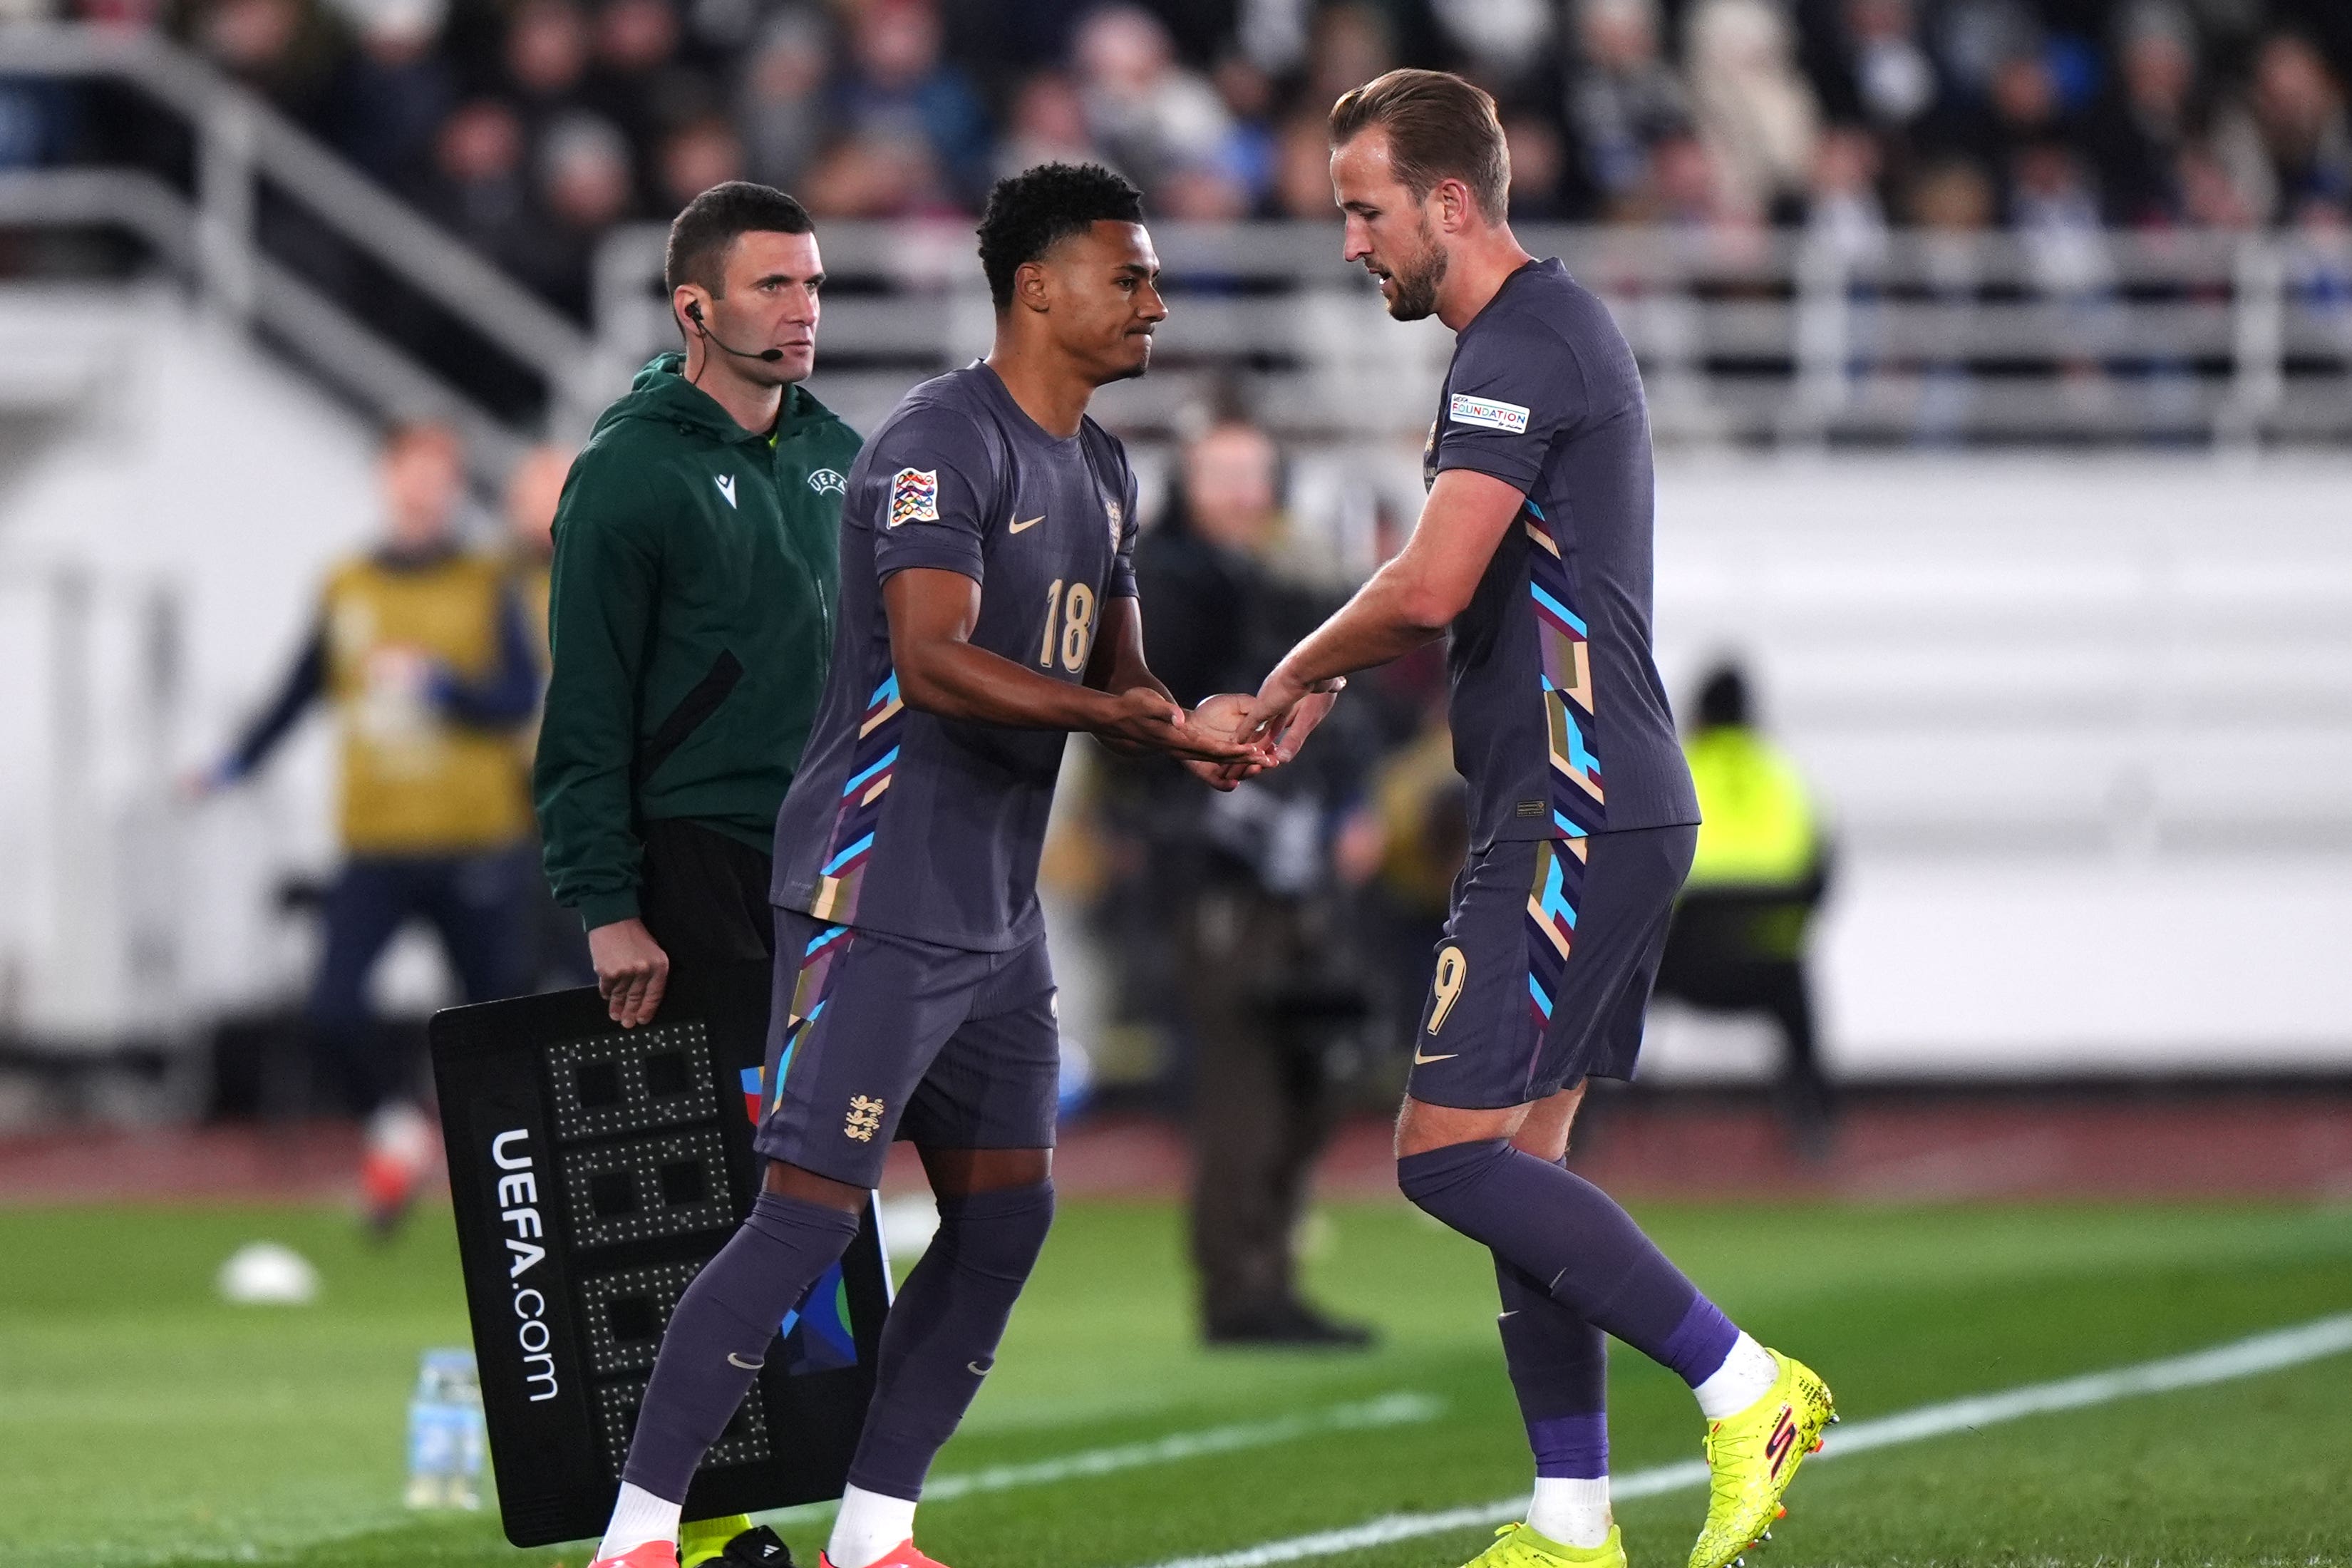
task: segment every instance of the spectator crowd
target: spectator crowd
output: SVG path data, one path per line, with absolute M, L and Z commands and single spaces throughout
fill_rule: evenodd
M 1496 93 L 1511 139 L 1514 213 L 1524 219 L 1702 226 L 1808 224 L 1864 236 L 1902 224 L 1946 229 L 2343 227 L 2352 198 L 2352 134 L 2343 83 L 2352 62 L 2352 8 L 2338 0 L 79 0 L 93 19 L 168 28 L 567 310 L 585 313 L 593 242 L 611 225 L 668 217 L 699 189 L 739 175 L 785 187 L 824 218 L 934 216 L 972 213 L 992 177 L 1049 158 L 1098 158 L 1136 178 L 1162 218 L 1328 217 L 1323 117 L 1336 94 L 1399 63 L 1455 68 Z

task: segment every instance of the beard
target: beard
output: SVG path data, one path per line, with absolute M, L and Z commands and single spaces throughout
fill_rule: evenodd
M 1446 274 L 1448 256 L 1424 220 L 1418 231 L 1422 247 L 1416 257 L 1398 267 L 1391 275 L 1396 292 L 1387 308 L 1393 320 L 1415 322 L 1434 313 L 1437 292 Z

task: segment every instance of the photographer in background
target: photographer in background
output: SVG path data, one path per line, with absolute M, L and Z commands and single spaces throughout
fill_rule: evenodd
M 1192 1066 L 1191 1252 L 1199 1271 L 1203 1332 L 1210 1343 L 1365 1346 L 1370 1331 L 1330 1318 L 1298 1297 L 1293 1250 L 1314 1163 L 1332 1127 L 1339 1085 L 1360 1058 L 1360 1035 L 1369 1010 L 1332 848 L 1341 822 L 1361 792 L 1369 746 L 1354 728 L 1366 715 L 1341 703 L 1301 760 L 1224 794 L 1203 792 L 1173 763 L 1141 762 L 1131 768 L 1132 833 L 1144 841 L 1148 896 L 1135 902 L 1159 912 L 1168 950 L 1182 966 L 1172 989 Z M 1252 692 L 1282 654 L 1331 606 L 1320 597 L 1278 580 L 1265 562 L 1281 531 L 1277 451 L 1255 426 L 1230 417 L 1214 424 L 1185 448 L 1179 501 L 1137 550 L 1138 580 L 1152 613 L 1145 633 L 1152 668 L 1188 708 L 1218 692 Z

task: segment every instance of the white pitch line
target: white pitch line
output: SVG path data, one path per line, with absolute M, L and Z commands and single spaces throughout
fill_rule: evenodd
M 930 1503 L 974 1494 L 1043 1485 L 1292 1441 L 1318 1435 L 1414 1424 L 1433 1419 L 1444 1411 L 1445 1401 L 1424 1393 L 1395 1392 L 1376 1398 L 1284 1417 L 1171 1434 L 1164 1437 L 1084 1451 L 1024 1464 L 1003 1465 L 931 1479 L 923 1489 L 923 1502 Z M 827 1500 L 761 1514 L 762 1520 L 789 1522 L 823 1517 L 837 1509 L 838 1501 Z
M 2091 1407 L 2124 1399 L 2242 1379 L 2352 1352 L 2352 1312 L 2186 1354 L 2089 1374 L 1926 1405 L 1887 1416 L 1841 1423 L 1826 1447 L 1811 1463 L 1988 1426 L 2040 1414 Z M 1169 1560 L 1151 1568 L 1256 1568 L 1358 1551 L 1417 1538 L 1523 1519 L 1528 1501 L 1524 1492 L 1508 1500 L 1436 1511 L 1387 1515 L 1356 1526 L 1276 1541 L 1234 1551 Z M 1620 1500 L 1704 1487 L 1709 1477 L 1704 1461 L 1692 1460 L 1644 1469 L 1612 1479 L 1612 1498 Z

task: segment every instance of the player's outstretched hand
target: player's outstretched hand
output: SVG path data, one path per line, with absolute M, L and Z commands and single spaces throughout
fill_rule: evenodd
M 1307 687 L 1279 666 L 1266 679 L 1243 718 L 1240 734 L 1267 742 L 1278 764 L 1294 759 L 1308 736 L 1328 713 L 1346 680 L 1339 676 Z
M 641 920 L 630 918 L 593 928 L 588 933 L 591 960 L 611 1018 L 626 1029 L 652 1021 L 665 994 L 670 960 Z
M 1271 761 L 1272 746 L 1264 741 L 1245 741 L 1214 732 L 1161 693 L 1147 687 L 1135 687 L 1116 694 L 1117 713 L 1100 731 L 1116 740 L 1164 752 L 1188 762 L 1264 764 Z
M 1243 722 L 1254 700 L 1246 694 L 1221 694 L 1204 700 L 1192 710 L 1194 725 L 1213 734 L 1238 741 L 1244 733 Z M 1225 793 L 1235 789 L 1238 784 L 1265 771 L 1273 762 L 1222 763 L 1187 759 L 1183 766 L 1211 787 Z

